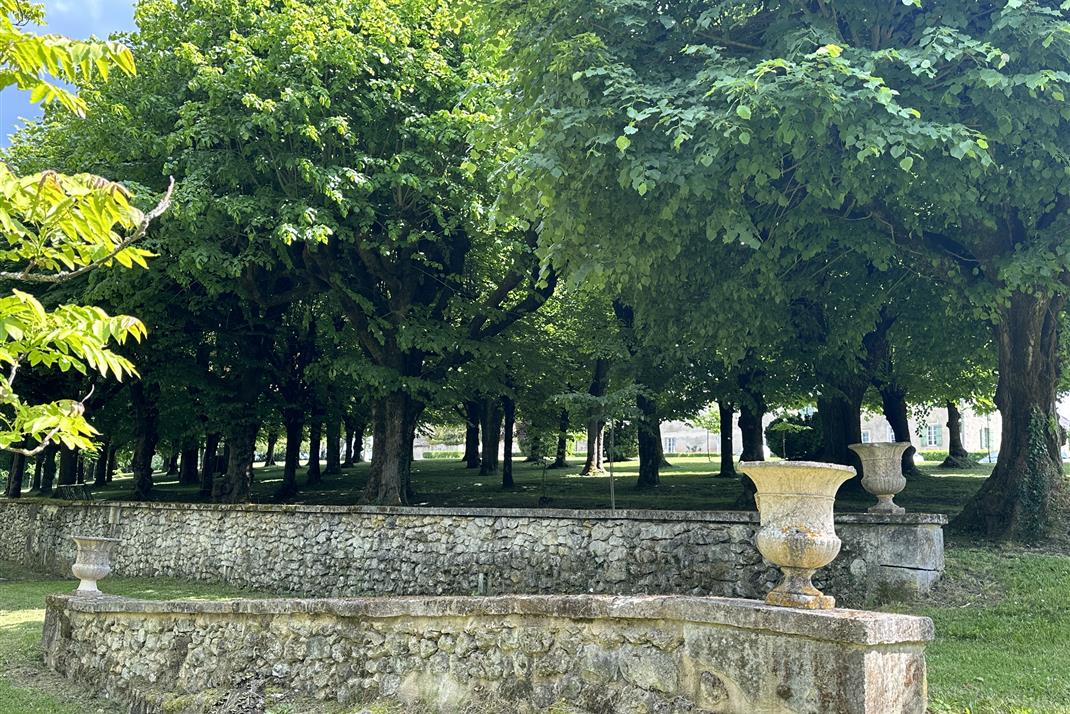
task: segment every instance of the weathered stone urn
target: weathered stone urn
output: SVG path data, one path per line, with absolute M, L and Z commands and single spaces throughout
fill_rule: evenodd
M 766 597 L 766 602 L 773 605 L 811 609 L 832 609 L 836 598 L 822 594 L 812 583 L 813 573 L 833 561 L 840 551 L 841 543 L 834 530 L 833 509 L 835 495 L 841 484 L 856 475 L 853 467 L 823 463 L 782 461 L 778 462 L 742 462 L 739 467 L 755 482 L 757 490 L 755 498 L 760 515 L 760 528 L 757 534 L 757 548 L 765 558 L 779 567 L 783 574 L 782 580 Z
M 877 497 L 878 503 L 867 510 L 871 513 L 896 514 L 905 513 L 905 509 L 895 504 L 892 498 L 905 488 L 907 482 L 902 472 L 902 455 L 912 445 L 908 442 L 884 442 L 852 444 L 848 447 L 858 455 L 862 463 L 862 485 L 866 491 Z
M 78 594 L 95 595 L 100 593 L 96 582 L 111 573 L 111 553 L 118 539 L 104 537 L 72 536 L 77 545 L 76 560 L 72 567 L 72 574 L 81 580 L 76 592 Z

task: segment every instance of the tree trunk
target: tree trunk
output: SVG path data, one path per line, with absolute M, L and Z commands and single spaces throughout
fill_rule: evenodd
M 322 443 L 322 431 L 323 423 L 322 418 L 313 417 L 309 431 L 309 457 L 307 466 L 306 483 L 310 485 L 318 484 L 321 480 L 322 475 L 320 461 L 320 455 Z
M 302 409 L 296 408 L 288 408 L 283 410 L 283 418 L 286 440 L 283 469 L 283 481 L 281 489 L 276 498 L 281 500 L 291 497 L 297 490 L 297 472 L 299 467 L 300 451 L 303 439 L 304 427 L 304 413 Z
M 107 485 L 107 475 L 108 457 L 111 447 L 106 440 L 102 445 L 98 453 L 98 458 L 95 465 L 94 472 L 93 484 L 95 488 L 101 488 Z
M 463 458 L 468 469 L 479 468 L 481 464 L 479 451 L 481 410 L 479 401 L 471 400 L 464 402 L 465 422 L 465 449 Z
M 34 459 L 34 471 L 31 484 L 31 491 L 39 492 L 41 488 L 43 465 L 42 455 L 40 454 Z
M 587 446 L 585 463 L 580 475 L 596 474 L 603 472 L 603 433 L 606 422 L 598 416 L 593 416 L 588 419 L 587 428 Z M 604 358 L 598 358 L 595 362 L 592 378 L 588 393 L 593 397 L 598 398 L 604 397 L 608 388 L 609 368 L 609 361 Z
M 279 435 L 279 432 L 273 428 L 267 432 L 266 451 L 264 465 L 265 467 L 277 465 L 275 452 Z
M 85 455 L 83 452 L 79 451 L 77 455 L 76 466 L 76 484 L 82 485 L 85 484 L 85 474 L 86 468 Z
M 948 457 L 940 464 L 939 468 L 965 469 L 975 467 L 976 463 L 971 457 L 969 453 L 964 447 L 962 441 L 962 418 L 955 402 L 948 399 L 946 404 L 948 415 L 947 425 L 949 433 L 950 444 Z
M 908 408 L 905 390 L 894 381 L 880 384 L 878 390 L 881 396 L 883 414 L 891 426 L 895 441 L 908 443 L 912 441 L 909 423 Z M 922 475 L 914 462 L 915 448 L 912 444 L 902 456 L 902 471 L 904 476 L 911 477 Z
M 663 455 L 661 451 L 660 422 L 658 418 L 656 402 L 642 392 L 638 392 L 636 399 L 636 405 L 640 414 L 637 425 L 638 454 L 639 458 L 639 470 L 636 485 L 637 489 L 647 489 L 657 487 L 660 481 L 660 471 Z
M 856 454 L 848 448 L 849 444 L 861 443 L 861 407 L 868 384 L 868 378 L 848 376 L 844 379 L 827 383 L 824 394 L 818 398 L 818 416 L 821 421 L 823 442 L 821 459 L 827 462 L 852 466 L 856 469 L 856 476 L 844 485 L 850 489 L 861 489 L 861 463 Z
M 406 505 L 409 501 L 412 457 L 416 423 L 423 406 L 403 392 L 395 392 L 377 401 L 374 418 L 374 451 L 367 482 L 362 499 L 363 502 L 378 505 Z
M 353 452 L 353 443 L 355 431 L 354 426 L 354 422 L 351 416 L 346 416 L 343 420 L 344 429 L 343 456 L 342 467 L 345 468 L 351 467 L 354 463 Z
M 661 469 L 670 468 L 672 465 L 665 456 L 664 451 L 664 444 L 661 436 L 660 427 L 660 421 L 657 426 L 657 442 L 656 446 L 659 460 L 660 467 Z
M 726 401 L 718 401 L 718 407 L 721 427 L 720 432 L 720 470 L 718 476 L 723 477 L 736 477 L 733 436 L 734 406 Z
M 159 411 L 154 398 L 155 391 L 144 386 L 142 382 L 134 382 L 130 387 L 135 437 L 134 452 L 132 462 L 132 468 L 134 480 L 134 500 L 149 500 L 153 488 L 152 463 L 159 437 L 158 432 Z
M 25 476 L 26 457 L 22 454 L 12 452 L 5 495 L 9 498 L 20 498 L 22 491 L 22 482 Z
M 58 481 L 58 485 L 72 485 L 76 484 L 77 476 L 77 452 L 65 446 L 61 446 L 60 451 Z
M 585 463 L 581 471 L 581 475 L 601 474 L 604 470 L 603 438 L 605 422 L 595 419 L 588 422 L 587 431 L 587 442 Z
M 180 460 L 179 483 L 185 485 L 193 485 L 199 483 L 198 465 L 199 451 L 198 445 L 196 441 L 188 442 L 180 455 Z
M 479 475 L 491 475 L 498 472 L 498 454 L 501 437 L 503 412 L 501 400 L 488 398 L 484 402 L 481 412 L 482 420 L 481 426 L 482 438 L 482 451 Z
M 547 468 L 554 469 L 567 468 L 569 465 L 567 461 L 567 443 L 569 424 L 569 416 L 567 410 L 562 409 L 560 414 L 558 436 L 555 457 L 555 461 Z
M 214 477 L 217 471 L 217 455 L 221 434 L 217 432 L 211 432 L 206 435 L 204 454 L 202 461 L 200 494 L 202 498 L 209 498 L 213 492 L 214 486 Z
M 325 475 L 336 475 L 341 473 L 341 455 L 340 451 L 341 431 L 341 420 L 336 416 L 329 416 L 326 422 L 326 464 L 324 472 Z
M 117 467 L 117 445 L 113 444 L 109 447 L 106 471 L 106 482 L 111 484 Z
M 40 491 L 41 495 L 50 495 L 52 492 L 56 474 L 56 457 L 59 447 L 53 443 L 46 447 L 41 455 L 43 461 Z
M 753 404 L 746 400 L 741 403 L 738 421 L 742 436 L 742 452 L 740 456 L 740 461 L 765 461 L 764 446 L 763 419 L 765 411 L 764 401 L 759 399 Z
M 168 457 L 166 471 L 166 475 L 170 476 L 179 474 L 179 462 L 180 452 L 176 451 L 172 451 Z
M 213 485 L 213 497 L 215 501 L 223 503 L 240 503 L 249 501 L 251 482 L 251 470 L 255 452 L 255 445 L 259 426 L 255 420 L 243 420 L 232 424 L 226 438 L 226 450 L 228 454 L 226 471 Z
M 981 532 L 988 536 L 1031 540 L 1046 536 L 1053 524 L 1056 500 L 1064 482 L 1060 452 L 1062 436 L 1055 407 L 1059 376 L 1059 325 L 1066 298 L 1013 293 L 994 332 L 998 353 L 998 380 L 995 400 L 1002 417 L 1002 439 L 997 463 L 992 474 L 952 523 L 957 529 Z
M 353 445 L 353 457 L 354 463 L 360 463 L 364 461 L 364 441 L 367 425 L 367 420 L 363 418 L 357 421 L 354 428 Z
M 504 416 L 504 447 L 502 467 L 502 484 L 504 489 L 514 489 L 512 452 L 513 446 L 513 435 L 515 423 L 516 404 L 514 400 L 507 396 L 503 396 L 502 401 Z

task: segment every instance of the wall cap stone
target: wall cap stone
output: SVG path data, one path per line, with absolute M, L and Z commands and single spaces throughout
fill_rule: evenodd
M 573 619 L 666 620 L 793 635 L 820 641 L 860 645 L 888 645 L 931 642 L 934 635 L 933 622 L 925 617 L 846 609 L 808 610 L 770 606 L 761 601 L 716 597 L 664 596 L 554 595 L 383 597 L 332 599 L 239 599 L 212 601 L 150 601 L 111 596 L 50 595 L 47 607 L 82 613 L 211 616 L 240 615 L 265 616 L 298 614 L 366 618 L 550 616 Z
M 70 501 L 47 503 L 41 501 L 0 499 L 0 505 L 49 509 L 76 508 L 216 511 L 220 513 L 235 512 L 257 512 L 267 514 L 313 513 L 321 514 L 383 516 L 556 519 L 579 520 L 625 520 L 675 522 L 758 523 L 758 513 L 749 511 L 692 511 L 641 509 L 597 510 L 518 508 L 453 508 L 431 507 L 350 506 L 254 504 L 210 504 L 171 502 L 91 501 Z M 835 514 L 834 521 L 839 524 L 882 525 L 946 525 L 949 519 L 945 514 L 931 513 L 879 514 L 842 512 Z

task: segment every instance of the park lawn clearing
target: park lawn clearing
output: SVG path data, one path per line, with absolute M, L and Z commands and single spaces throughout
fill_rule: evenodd
M 593 476 L 580 476 L 578 463 L 569 468 L 555 470 L 517 460 L 514 464 L 515 489 L 502 490 L 500 473 L 482 476 L 459 461 L 424 459 L 413 463 L 413 483 L 418 497 L 413 505 L 443 507 L 610 509 L 610 473 Z M 613 477 L 617 509 L 733 510 L 741 493 L 740 479 L 718 477 L 719 461 L 693 455 L 668 457 L 673 466 L 662 469 L 660 486 L 652 490 L 636 490 L 638 462 L 633 460 L 613 464 Z M 980 486 L 993 467 L 987 464 L 968 471 L 948 471 L 924 464 L 924 475 L 911 478 L 904 492 L 895 500 L 912 512 L 956 514 Z M 365 462 L 334 475 L 324 475 L 320 484 L 304 486 L 303 468 L 299 474 L 299 492 L 286 503 L 325 505 L 353 505 L 359 502 L 369 467 Z M 153 496 L 156 501 L 203 502 L 197 485 L 179 485 L 176 476 L 156 475 Z M 271 504 L 282 483 L 281 467 L 256 467 L 250 501 Z M 134 481 L 127 475 L 119 475 L 104 489 L 93 489 L 94 497 L 103 500 L 130 500 Z M 875 502 L 868 494 L 842 492 L 837 500 L 836 511 L 853 512 L 863 511 Z
M 927 651 L 930 692 L 930 712 L 938 714 L 1070 714 L 1070 620 L 1070 554 L 996 546 L 989 548 L 969 547 L 948 547 L 946 575 L 926 601 L 891 608 L 898 612 L 929 616 L 934 620 L 937 636 Z
M 1018 548 L 952 546 L 947 551 L 947 573 L 933 594 L 924 601 L 890 607 L 895 612 L 929 616 L 935 621 L 937 637 L 927 650 L 931 714 L 1070 714 L 1070 620 L 1070 554 Z M 0 561 L 0 714 L 115 714 L 124 710 L 101 698 L 86 699 L 87 692 L 44 668 L 40 648 L 44 598 L 48 593 L 70 591 L 76 582 L 38 574 Z M 158 578 L 109 578 L 104 584 L 108 593 L 148 599 L 218 599 L 249 594 L 224 586 Z M 362 710 L 284 698 L 267 709 L 273 714 L 339 714 Z M 370 708 L 376 714 L 397 714 L 392 704 L 379 704 Z

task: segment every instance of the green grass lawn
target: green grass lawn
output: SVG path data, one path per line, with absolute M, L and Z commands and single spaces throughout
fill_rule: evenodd
M 40 646 L 44 614 L 44 601 L 47 594 L 72 591 L 77 584 L 73 579 L 61 580 L 51 576 L 37 574 L 10 563 L 0 561 L 0 714 L 90 714 L 94 712 L 117 714 L 127 710 L 103 698 L 95 697 L 44 668 Z M 111 594 L 148 599 L 190 598 L 195 599 L 219 599 L 241 595 L 240 591 L 225 586 L 199 584 L 163 578 L 145 579 L 108 578 L 105 589 Z
M 418 505 L 460 507 L 536 507 L 542 504 L 548 507 L 585 509 L 610 508 L 610 476 L 579 476 L 579 466 L 558 470 L 544 470 L 540 465 L 518 462 L 514 466 L 515 489 L 508 491 L 501 489 L 500 475 L 480 476 L 457 461 L 421 460 L 414 462 L 413 475 Z M 634 488 L 639 463 L 632 461 L 614 464 L 614 486 L 617 508 L 636 509 L 717 510 L 733 508 L 742 488 L 738 479 L 716 477 L 718 462 L 695 456 L 671 457 L 672 466 L 663 470 L 661 485 L 653 491 L 638 491 Z M 911 479 L 905 491 L 895 500 L 911 510 L 955 514 L 981 484 L 982 479 L 990 473 L 991 465 L 965 471 L 940 470 L 933 464 L 924 466 L 925 475 Z M 313 486 L 303 485 L 304 471 L 298 476 L 302 486 L 290 503 L 349 505 L 359 502 L 369 465 L 360 464 Z M 273 502 L 281 484 L 281 468 L 256 468 L 251 501 L 264 503 Z M 156 475 L 156 500 L 191 502 L 200 500 L 196 486 L 180 486 L 175 476 Z M 117 477 L 108 487 L 94 491 L 96 498 L 110 500 L 129 499 L 134 485 L 129 474 Z M 836 506 L 839 511 L 862 511 L 874 502 L 866 494 L 841 494 Z
M 1070 608 L 1070 554 L 1006 548 L 983 548 L 956 546 L 948 549 L 948 570 L 936 592 L 924 602 L 895 606 L 894 611 L 931 616 L 936 624 L 937 638 L 928 651 L 931 714 L 1070 714 Z M 117 713 L 122 710 L 102 699 L 86 699 L 86 693 L 44 670 L 39 647 L 45 594 L 72 590 L 75 581 L 41 576 L 0 562 L 0 714 L 83 714 L 88 712 Z M 141 598 L 221 598 L 239 594 L 225 587 L 159 579 L 113 579 L 104 582 L 105 591 Z M 338 707 L 311 704 L 297 708 L 288 702 L 277 712 L 339 712 Z

